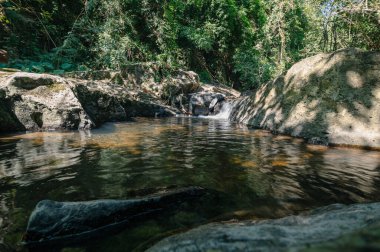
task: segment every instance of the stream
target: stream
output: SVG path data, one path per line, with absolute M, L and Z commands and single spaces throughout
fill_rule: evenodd
M 201 186 L 215 192 L 195 202 L 185 203 L 152 218 L 148 218 L 117 233 L 66 248 L 61 251 L 141 251 L 166 236 L 214 221 L 229 221 L 239 219 L 259 219 L 278 218 L 335 203 L 359 203 L 380 201 L 380 151 L 309 145 L 300 139 L 272 134 L 266 131 L 250 129 L 219 118 L 174 117 L 163 119 L 136 119 L 130 122 L 118 123 L 108 123 L 96 130 L 68 132 L 39 132 L 0 136 L 0 248 L 27 251 L 20 244 L 31 212 L 38 202 L 45 199 L 60 201 L 83 201 L 101 199 L 127 199 L 156 192 L 161 189 L 189 186 Z

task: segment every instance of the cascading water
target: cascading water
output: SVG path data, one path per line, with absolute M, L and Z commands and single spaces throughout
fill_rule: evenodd
M 223 102 L 222 106 L 219 113 L 215 115 L 203 116 L 204 118 L 219 119 L 228 120 L 232 111 L 234 106 L 234 102 L 230 101 L 225 101 L 227 102 Z

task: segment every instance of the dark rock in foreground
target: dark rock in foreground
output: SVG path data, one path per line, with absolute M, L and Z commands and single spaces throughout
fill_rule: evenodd
M 334 241 L 342 237 L 350 237 L 360 231 L 380 224 L 380 203 L 374 203 L 370 204 L 359 204 L 347 206 L 338 204 L 316 209 L 307 215 L 291 216 L 279 219 L 253 222 L 248 221 L 244 222 L 219 224 L 211 224 L 194 229 L 182 234 L 176 235 L 165 239 L 148 250 L 149 252 L 160 251 L 299 251 L 312 248 L 338 248 L 331 245 Z
M 74 242 L 92 237 L 115 228 L 119 228 L 128 223 L 150 214 L 170 207 L 173 208 L 173 204 L 177 204 L 182 201 L 201 196 L 206 191 L 202 188 L 198 187 L 188 187 L 146 197 L 142 198 L 127 200 L 100 200 L 84 202 L 58 202 L 47 200 L 39 202 L 30 217 L 25 236 L 24 241 L 28 246 L 49 245 L 54 245 L 58 242 L 74 241 Z

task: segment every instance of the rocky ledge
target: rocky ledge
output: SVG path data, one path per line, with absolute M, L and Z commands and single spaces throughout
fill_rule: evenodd
M 53 75 L 18 72 L 0 72 L 0 131 L 48 130 L 65 129 L 89 129 L 100 126 L 106 121 L 124 121 L 133 117 L 161 117 L 172 116 L 180 113 L 197 115 L 202 114 L 216 113 L 215 107 L 219 107 L 224 100 L 231 96 L 235 98 L 241 94 L 231 89 L 200 84 L 198 76 L 193 72 L 178 71 L 171 76 L 163 79 L 159 82 L 155 82 L 153 78 L 142 79 L 141 76 L 115 74 L 104 79 L 95 79 L 65 78 Z M 210 99 L 218 96 L 217 100 Z M 199 99 L 192 99 L 194 95 Z
M 250 221 L 235 223 L 227 223 L 211 224 L 194 229 L 184 233 L 167 238 L 159 242 L 148 250 L 149 252 L 162 251 L 254 251 L 349 251 L 378 251 L 380 248 L 378 241 L 380 237 L 380 203 L 373 203 L 371 204 L 359 204 L 347 206 L 337 204 L 317 209 L 305 215 L 291 216 L 275 220 L 255 221 Z
M 257 128 L 267 129 L 275 133 L 284 134 L 305 138 L 311 143 L 318 144 L 329 144 L 363 146 L 380 148 L 380 52 L 366 52 L 351 48 L 327 54 L 321 54 L 307 58 L 293 65 L 287 73 L 255 90 L 250 96 L 244 97 L 237 102 L 229 119 Z

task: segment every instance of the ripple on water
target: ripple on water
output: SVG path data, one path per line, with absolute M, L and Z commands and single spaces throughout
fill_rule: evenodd
M 153 192 L 159 187 L 195 185 L 217 190 L 217 195 L 174 213 L 140 225 L 115 236 L 98 240 L 96 244 L 97 248 L 105 248 L 107 244 L 117 243 L 130 251 L 153 236 L 217 219 L 250 218 L 274 218 L 333 203 L 346 203 L 380 201 L 380 152 L 361 150 L 307 145 L 302 140 L 284 136 L 273 135 L 266 131 L 252 130 L 232 124 L 226 121 L 191 118 L 170 118 L 166 119 L 139 119 L 135 122 L 105 124 L 102 128 L 91 131 L 69 132 L 43 132 L 0 137 L 0 237 L 4 237 L 8 244 L 16 243 L 26 226 L 27 217 L 37 202 L 44 199 L 63 201 L 90 200 L 104 198 L 126 198 L 141 190 Z M 91 249 L 96 245 L 86 244 L 81 249 Z

